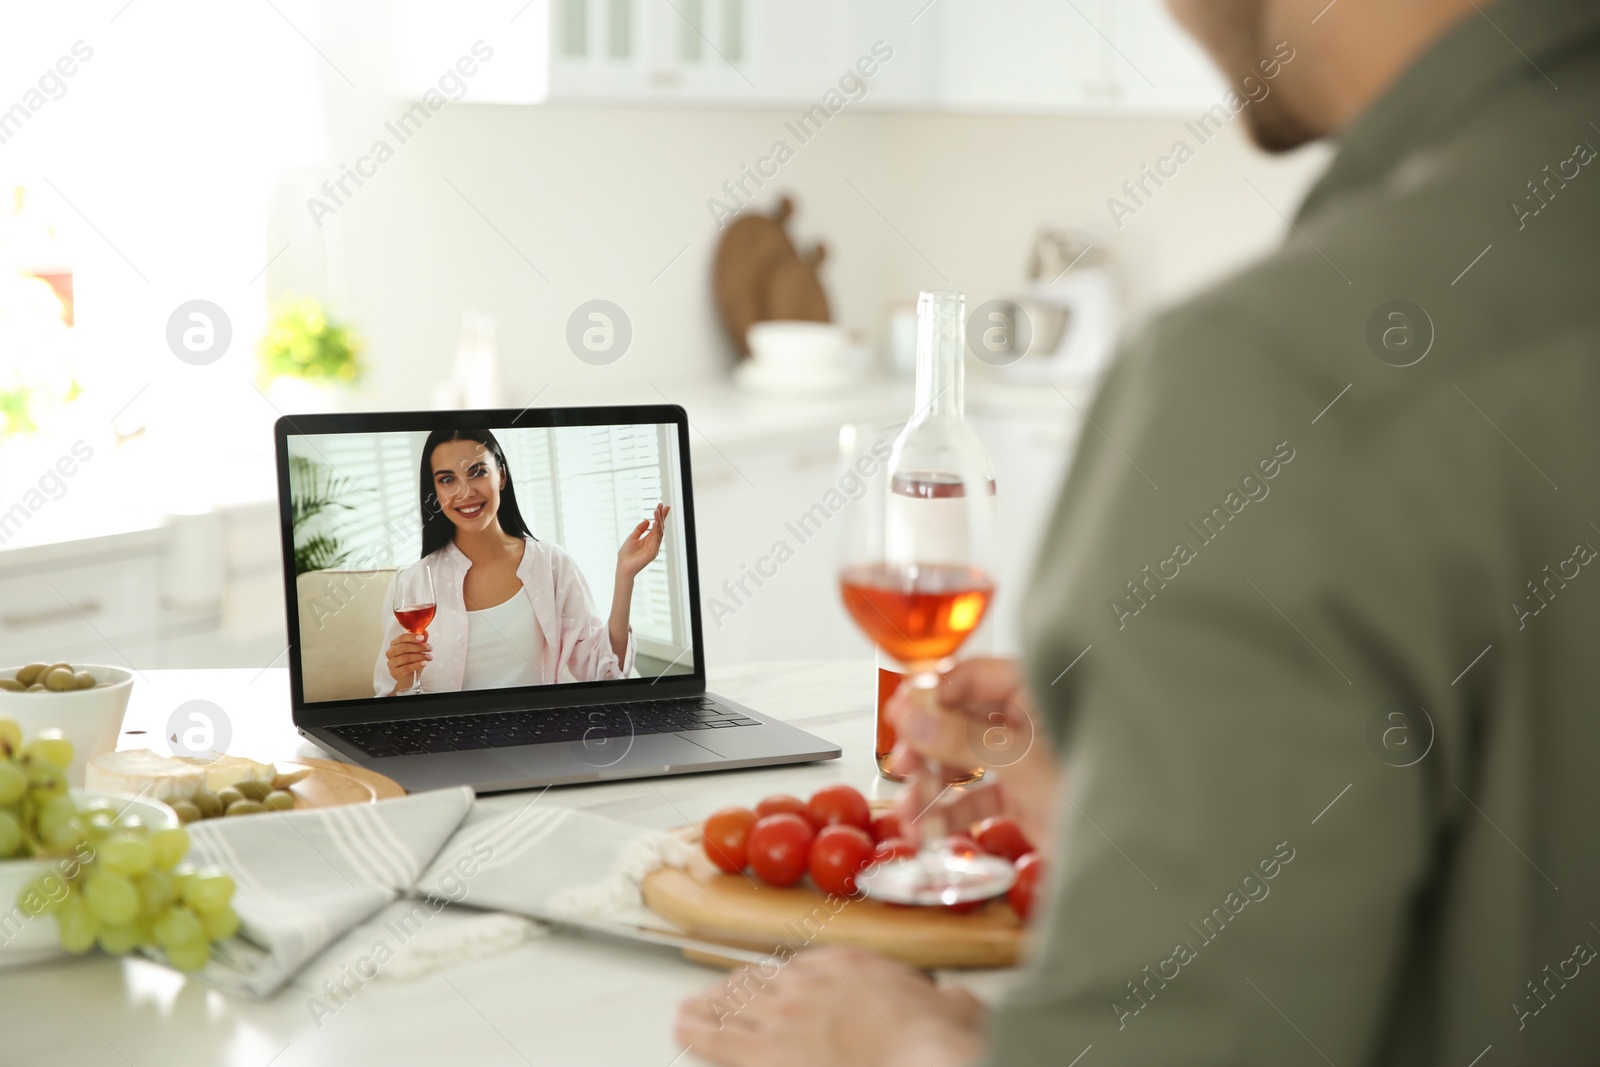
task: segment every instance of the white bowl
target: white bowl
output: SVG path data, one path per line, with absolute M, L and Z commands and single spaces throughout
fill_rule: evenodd
M 13 719 L 21 728 L 25 743 L 47 728 L 58 728 L 73 746 L 74 758 L 67 772 L 69 786 L 83 786 L 87 762 L 95 756 L 115 749 L 130 696 L 133 678 L 127 670 L 111 666 L 74 664 L 75 670 L 89 670 L 100 682 L 95 688 L 60 692 L 14 692 L 0 689 L 0 718 Z M 0 669 L 0 678 L 15 678 L 18 668 Z
M 32 882 L 54 866 L 71 862 L 66 859 L 29 859 L 0 860 L 0 967 L 48 958 L 61 952 L 53 919 L 47 915 L 31 918 L 18 906 L 17 897 Z M 121 810 L 119 816 L 136 815 L 151 829 L 164 829 L 180 825 L 177 815 L 168 805 L 152 798 L 124 794 L 71 789 L 70 794 L 80 807 L 92 801 L 103 799 L 115 802 Z
M 733 383 L 744 392 L 766 396 L 815 397 L 835 395 L 861 383 L 862 375 L 852 370 L 837 368 L 818 369 L 803 375 L 789 375 L 772 372 L 765 366 L 753 361 L 745 361 L 734 368 Z
M 747 341 L 754 362 L 776 375 L 800 379 L 811 374 L 827 375 L 839 372 L 845 361 L 847 331 L 837 324 L 807 321 L 772 320 L 753 324 L 747 331 Z

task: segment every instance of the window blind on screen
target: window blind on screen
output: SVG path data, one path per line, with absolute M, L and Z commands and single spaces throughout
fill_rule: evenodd
M 625 425 L 508 431 L 502 437 L 509 466 L 516 473 L 519 503 L 535 535 L 561 544 L 579 565 L 602 615 L 609 614 L 618 548 L 637 523 L 649 517 L 655 505 L 663 500 L 663 426 Z M 669 538 L 660 554 L 635 580 L 631 620 L 640 651 L 669 660 L 681 653 L 688 633 L 685 607 L 672 579 L 683 549 Z

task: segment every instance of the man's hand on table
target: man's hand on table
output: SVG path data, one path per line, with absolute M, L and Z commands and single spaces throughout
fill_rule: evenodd
M 946 822 L 954 831 L 996 814 L 1014 819 L 1028 839 L 1044 854 L 1053 840 L 1051 822 L 1059 799 L 1057 758 L 1040 722 L 1017 661 L 993 658 L 965 660 L 943 676 L 937 690 L 938 710 L 930 710 L 913 698 L 911 685 L 903 685 L 885 709 L 899 739 L 890 759 L 890 769 L 911 778 L 922 774 L 931 759 L 953 770 L 986 764 L 989 772 L 981 783 L 944 796 Z M 927 787 L 906 789 L 895 804 L 904 826 L 911 827 L 932 794 Z
M 966 1067 L 982 1056 L 985 1008 L 964 989 L 939 989 L 924 973 L 857 948 L 822 948 L 807 951 L 765 970 L 744 967 L 680 1004 L 674 1036 L 704 1060 L 729 1067 Z

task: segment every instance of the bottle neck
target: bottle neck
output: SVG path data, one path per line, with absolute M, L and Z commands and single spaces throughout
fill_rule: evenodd
M 915 411 L 921 417 L 936 415 L 954 415 L 958 420 L 964 416 L 964 348 L 963 323 L 964 299 L 961 293 L 923 292 L 919 300 Z

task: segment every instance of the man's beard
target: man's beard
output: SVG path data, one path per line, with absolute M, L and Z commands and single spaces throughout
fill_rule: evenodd
M 1210 54 L 1233 90 L 1240 93 L 1243 79 L 1250 76 L 1259 82 L 1265 81 L 1260 64 L 1273 56 L 1276 42 L 1268 43 L 1267 0 L 1196 0 L 1191 9 L 1192 30 Z M 1250 137 L 1261 149 L 1275 153 L 1287 152 L 1323 135 L 1292 109 L 1282 90 L 1274 83 L 1270 94 L 1244 108 L 1244 119 Z

